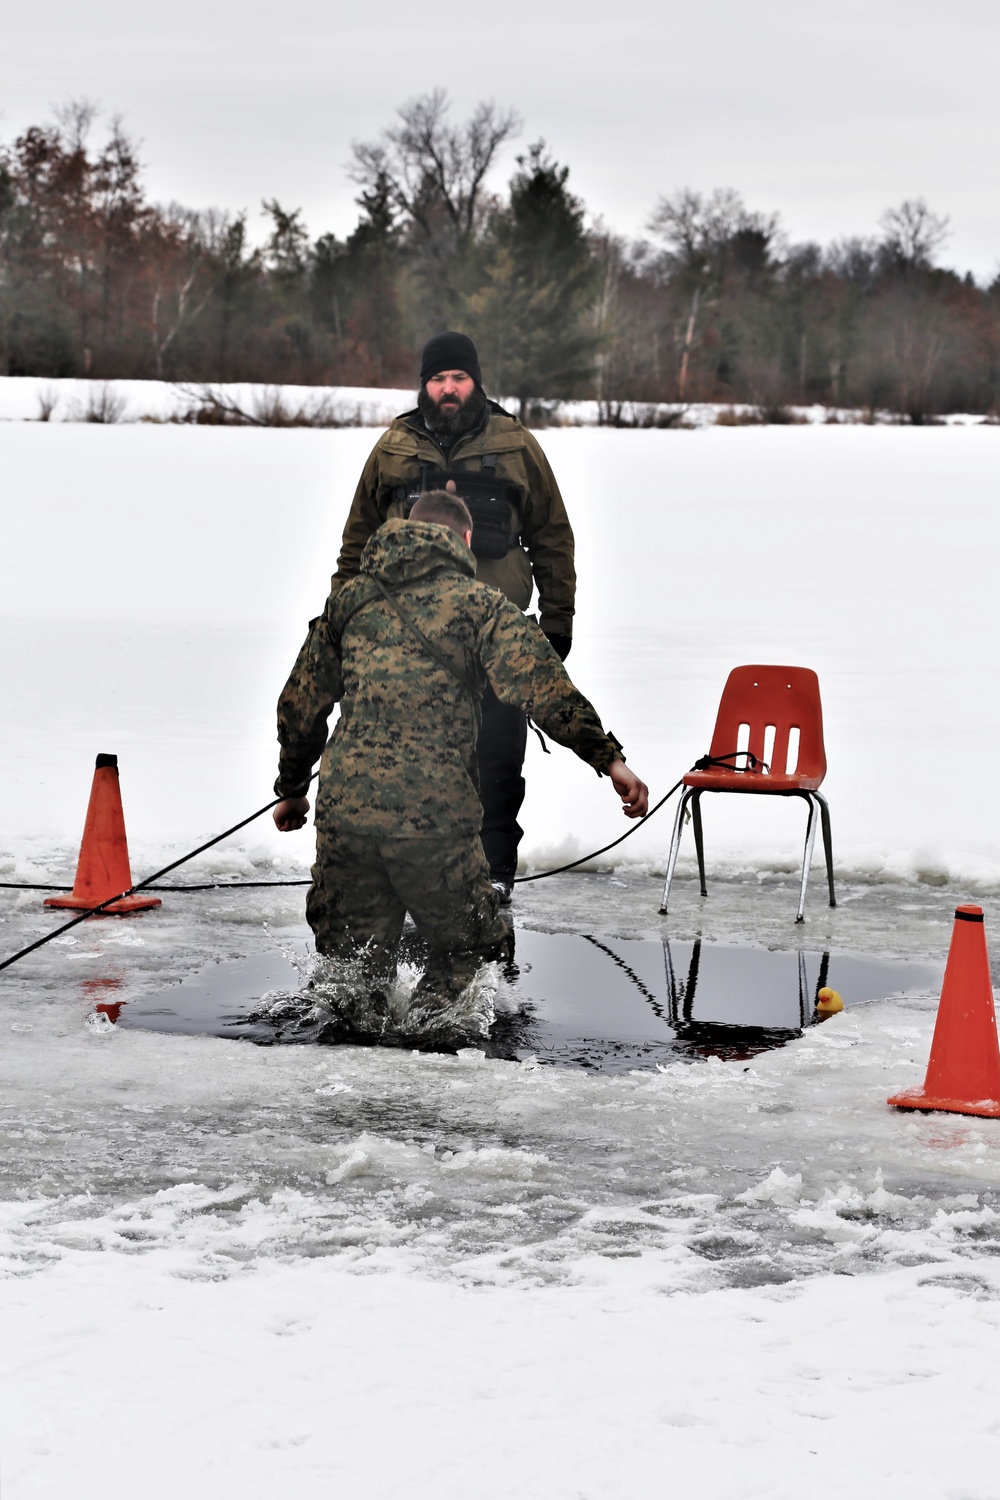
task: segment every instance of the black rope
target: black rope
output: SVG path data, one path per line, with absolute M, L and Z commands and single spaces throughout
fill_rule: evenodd
M 717 767 L 733 770 L 748 770 L 755 771 L 759 768 L 764 773 L 770 773 L 769 765 L 760 760 L 750 751 L 741 751 L 737 750 L 720 756 L 713 756 L 707 754 L 699 758 L 692 767 L 692 771 L 699 771 Z M 746 765 L 742 767 L 731 764 L 741 757 L 745 757 Z
M 222 881 L 193 885 L 144 885 L 146 890 L 174 893 L 253 888 L 286 888 L 311 885 L 311 880 L 290 880 L 286 881 Z M 21 890 L 29 890 L 64 893 L 72 892 L 74 887 L 68 886 L 22 883 L 0 882 L 0 889 Z
M 73 887 L 52 885 L 24 883 L 10 883 L 4 882 L 0 884 L 1 889 L 22 890 L 30 890 L 67 893 L 72 891 Z
M 595 851 L 572 862 L 554 869 L 542 871 L 528 876 L 515 877 L 514 883 L 526 883 L 569 871 L 596 858 L 614 848 L 638 831 L 674 794 L 684 782 L 683 776 L 647 813 L 640 821 L 612 842 Z M 721 756 L 714 757 L 708 754 L 701 757 L 692 766 L 691 771 L 705 770 L 715 766 L 735 770 L 742 769 L 730 763 L 745 755 L 748 769 L 755 771 L 759 768 L 764 772 L 769 772 L 769 765 L 759 760 L 751 751 L 734 751 Z
M 146 879 L 90 908 L 6 959 L 0 962 L 1 971 L 91 917 L 102 913 L 116 902 L 153 886 L 161 877 L 184 864 L 248 825 L 286 799 L 277 797 L 263 807 L 188 853 L 157 871 Z M 310 779 L 309 785 L 316 778 L 317 772 Z
M 164 876 L 248 825 L 286 799 L 278 797 L 239 822 L 131 887 L 80 913 L 56 929 L 0 962 L 0 972 L 96 914 L 100 915 L 116 902 L 144 890 L 160 890 L 173 892 L 304 886 L 311 884 L 309 880 L 218 883 L 184 886 L 156 886 L 156 882 Z M 516 883 L 527 883 L 570 871 L 600 856 L 621 844 L 635 833 L 670 799 L 683 783 L 683 776 L 647 813 L 641 820 L 617 838 L 601 848 L 560 867 L 514 878 Z M 714 758 L 702 757 L 692 769 L 703 769 L 712 764 L 723 764 L 743 753 L 755 768 L 758 762 L 749 752 L 733 752 L 730 756 Z M 0 888 L 32 890 L 67 891 L 72 887 L 9 883 L 0 883 Z M 309 784 L 318 777 L 314 772 Z
M 284 881 L 223 881 L 204 884 L 179 886 L 171 885 L 150 885 L 147 889 L 158 891 L 178 893 L 187 892 L 199 892 L 213 890 L 224 890 L 288 888 L 312 885 L 311 879 L 297 879 Z
M 683 776 L 647 813 L 642 819 L 612 842 L 591 853 L 565 865 L 526 876 L 515 877 L 514 883 L 526 883 L 569 871 L 596 858 L 614 848 L 637 832 L 669 799 L 683 784 Z

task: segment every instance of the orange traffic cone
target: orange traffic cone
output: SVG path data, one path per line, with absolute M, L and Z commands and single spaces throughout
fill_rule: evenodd
M 1000 1118 L 1000 1052 L 982 908 L 971 904 L 957 907 L 954 926 L 924 1088 L 911 1090 L 890 1098 L 887 1103 L 900 1108 L 943 1111 Z
M 96 907 L 111 898 L 131 889 L 132 882 L 116 755 L 98 754 L 72 895 L 47 897 L 44 904 L 50 907 L 80 909 Z M 155 896 L 133 895 L 115 901 L 103 910 L 108 914 L 130 913 L 160 906 L 162 901 Z

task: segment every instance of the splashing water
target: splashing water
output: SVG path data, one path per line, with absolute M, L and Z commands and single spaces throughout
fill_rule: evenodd
M 484 963 L 467 986 L 445 1004 L 430 1006 L 421 1003 L 416 989 L 424 971 L 418 961 L 401 961 L 392 980 L 381 987 L 372 984 L 369 955 L 364 950 L 348 959 L 317 955 L 307 962 L 289 953 L 283 953 L 299 972 L 302 981 L 298 992 L 269 993 L 246 1017 L 249 1024 L 264 1022 L 273 1027 L 277 1041 L 364 1043 L 452 1052 L 487 1042 L 496 1014 L 496 1000 L 500 983 L 499 964 L 492 962 Z

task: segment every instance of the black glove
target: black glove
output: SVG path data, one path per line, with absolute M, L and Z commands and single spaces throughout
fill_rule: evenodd
M 569 635 L 556 632 L 543 632 L 562 662 L 565 661 L 571 649 L 572 640 Z

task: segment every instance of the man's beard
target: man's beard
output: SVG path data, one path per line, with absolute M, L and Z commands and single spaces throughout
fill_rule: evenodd
M 485 393 L 477 384 L 471 393 L 459 406 L 443 409 L 430 397 L 425 386 L 421 386 L 418 396 L 418 408 L 428 430 L 436 437 L 450 441 L 475 427 L 486 408 L 487 400 Z

